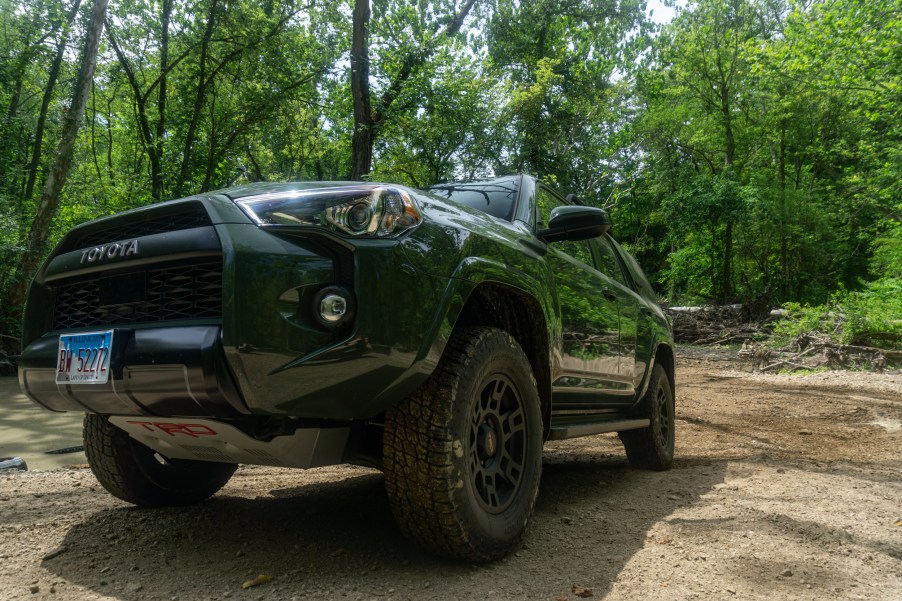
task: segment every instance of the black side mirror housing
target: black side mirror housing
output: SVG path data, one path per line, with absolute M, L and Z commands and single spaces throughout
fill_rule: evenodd
M 574 241 L 583 240 L 598 237 L 610 230 L 610 220 L 605 210 L 595 207 L 567 205 L 553 208 L 549 217 L 548 227 L 537 232 L 537 237 L 547 243 L 569 240 Z

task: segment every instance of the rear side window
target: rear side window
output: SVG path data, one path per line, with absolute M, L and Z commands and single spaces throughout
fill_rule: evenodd
M 597 252 L 598 270 L 624 286 L 629 287 L 614 250 L 611 246 L 607 236 L 603 236 L 592 240 Z
M 658 297 L 645 275 L 639 264 L 632 255 L 621 247 L 617 242 L 612 240 L 612 244 L 616 247 L 624 261 L 630 273 L 630 275 L 637 288 L 639 293 L 644 297 L 652 301 L 657 302 Z

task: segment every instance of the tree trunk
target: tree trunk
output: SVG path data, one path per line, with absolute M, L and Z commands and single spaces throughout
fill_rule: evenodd
M 786 135 L 787 125 L 785 119 L 781 119 L 778 179 L 779 185 L 779 224 L 780 246 L 780 301 L 788 299 L 789 281 L 788 248 L 788 242 L 786 232 L 787 215 L 786 202 L 787 175 L 786 170 Z
M 212 179 L 217 162 L 218 127 L 215 117 L 215 112 L 217 100 L 217 93 L 215 85 L 210 92 L 210 98 L 209 109 L 210 113 L 209 144 L 204 178 L 199 192 L 206 192 L 210 190 Z
M 66 48 L 70 27 L 76 16 L 81 4 L 81 0 L 75 0 L 71 9 L 67 15 L 60 38 L 57 42 L 58 47 L 48 75 L 48 81 L 44 91 L 32 151 L 32 156 L 28 169 L 27 180 L 23 198 L 26 201 L 32 198 L 40 164 L 43 147 L 43 137 L 48 112 Z
M 167 98 L 167 78 L 169 66 L 169 28 L 173 6 L 173 0 L 163 0 L 161 18 L 160 74 L 159 81 L 159 88 L 157 102 L 157 111 L 158 119 L 156 125 L 156 133 L 155 142 L 156 154 L 159 164 L 159 170 L 152 179 L 152 192 L 155 199 L 162 199 L 164 192 L 164 176 L 162 168 L 163 155 L 164 151 L 163 142 L 165 135 L 165 121 Z
M 724 245 L 722 293 L 721 303 L 725 304 L 731 302 L 733 294 L 732 281 L 732 265 L 733 243 L 733 224 L 732 219 L 726 222 L 724 237 Z
M 370 11 L 369 0 L 355 0 L 352 31 L 351 70 L 351 82 L 354 111 L 355 128 L 352 140 L 352 161 L 351 180 L 360 180 L 371 171 L 373 148 L 379 128 L 383 125 L 389 110 L 395 99 L 399 96 L 408 80 L 436 50 L 438 45 L 436 39 L 430 40 L 428 47 L 415 49 L 406 56 L 398 73 L 380 98 L 377 109 L 373 111 L 371 106 L 369 82 L 369 56 L 368 52 Z M 467 0 L 458 13 L 453 15 L 440 35 L 445 37 L 456 35 L 477 0 Z
M 351 86 L 353 102 L 355 126 L 352 139 L 352 159 L 351 180 L 359 180 L 371 171 L 372 160 L 372 152 L 375 140 L 373 134 L 374 125 L 370 97 L 369 74 L 369 58 L 368 54 L 370 11 L 369 0 L 355 0 L 353 15 L 352 47 L 350 56 L 351 70 Z
M 147 110 L 146 97 L 141 90 L 133 69 L 121 48 L 112 30 L 111 24 L 107 23 L 107 37 L 111 44 L 132 90 L 137 112 L 142 141 L 150 161 L 152 186 L 152 197 L 157 201 L 161 200 L 162 170 L 161 158 L 158 154 L 158 147 L 151 130 Z
M 732 280 L 733 228 L 733 214 L 727 214 L 723 248 L 722 285 L 722 303 L 730 302 L 733 295 Z M 735 143 L 731 117 L 730 90 L 726 80 L 721 87 L 721 96 L 725 138 L 725 165 L 728 170 L 732 168 L 735 158 Z
M 210 0 L 210 7 L 204 35 L 202 41 L 199 62 L 198 86 L 196 91 L 192 115 L 186 135 L 178 181 L 176 186 L 180 195 L 186 192 L 191 164 L 191 156 L 197 129 L 204 103 L 207 89 L 207 75 L 206 70 L 207 56 L 214 29 L 215 19 L 217 8 L 217 0 Z
M 16 270 L 16 280 L 9 290 L 4 307 L 16 307 L 22 305 L 31 278 L 42 258 L 49 233 L 50 225 L 58 210 L 61 195 L 69 170 L 77 135 L 83 119 L 87 99 L 92 83 L 108 0 L 94 0 L 89 21 L 86 28 L 85 41 L 79 72 L 73 89 L 72 102 L 62 121 L 62 135 L 46 179 L 41 199 L 26 242 L 26 253 Z

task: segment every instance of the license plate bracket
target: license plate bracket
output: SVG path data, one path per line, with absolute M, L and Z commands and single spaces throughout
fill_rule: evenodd
M 110 369 L 110 360 L 113 349 L 113 330 L 101 331 L 59 335 L 59 351 L 57 359 L 56 384 L 104 384 L 109 381 Z

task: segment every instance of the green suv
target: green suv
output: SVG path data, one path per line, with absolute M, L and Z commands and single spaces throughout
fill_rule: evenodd
M 226 484 L 239 463 L 305 468 L 345 462 L 382 468 L 388 497 L 402 531 L 437 555 L 483 562 L 503 556 L 518 544 L 539 492 L 543 442 L 617 431 L 633 466 L 661 470 L 671 467 L 674 444 L 674 360 L 672 332 L 638 264 L 608 234 L 610 224 L 606 212 L 562 197 L 536 179 L 522 175 L 415 190 L 396 185 L 353 182 L 253 184 L 137 209 L 77 226 L 64 237 L 37 274 L 28 295 L 19 373 L 20 387 L 33 401 L 50 410 L 84 412 L 85 451 L 94 474 L 110 494 L 139 506 L 168 506 L 202 502 Z

